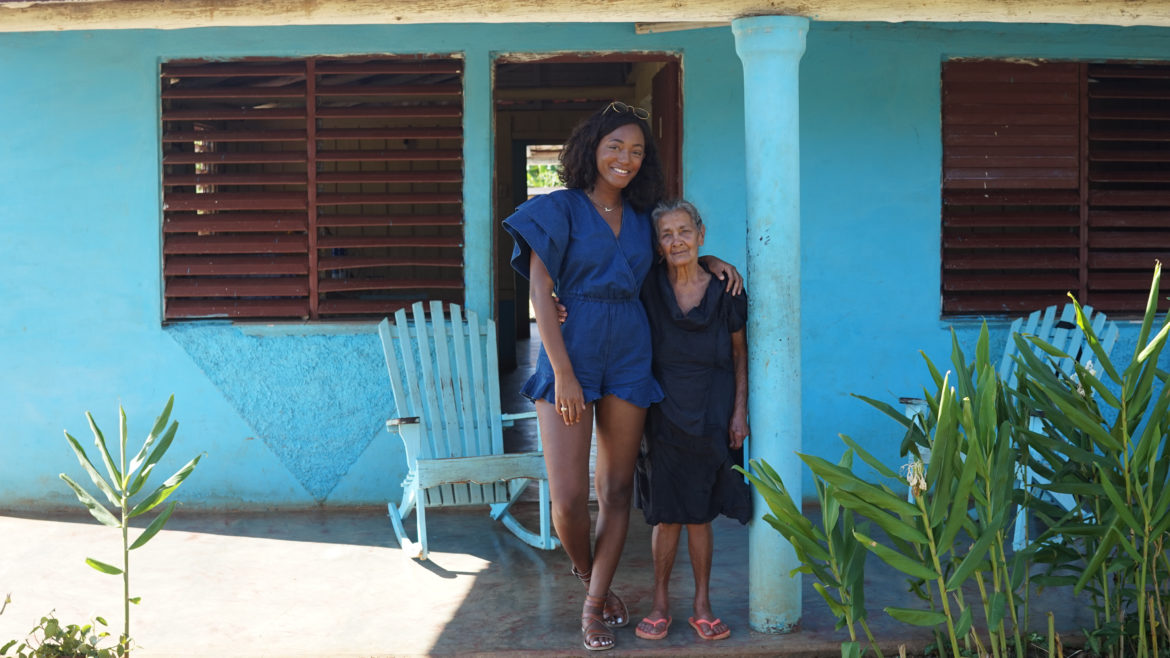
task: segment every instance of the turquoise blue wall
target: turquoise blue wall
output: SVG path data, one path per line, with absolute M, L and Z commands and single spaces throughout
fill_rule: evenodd
M 1014 57 L 1066 59 L 1167 59 L 1170 29 L 1049 26 L 824 24 L 813 22 L 801 68 L 803 449 L 837 462 L 844 448 L 837 433 L 849 434 L 887 463 L 897 463 L 901 433 L 895 423 L 849 394 L 858 393 L 896 404 L 898 397 L 920 395 L 929 376 L 918 350 L 924 351 L 943 371 L 949 366 L 950 327 L 954 326 L 967 353 L 972 355 L 980 320 L 940 321 L 940 63 L 953 57 Z M 1132 353 L 1137 326 L 1126 323 L 1113 357 Z M 992 321 L 992 354 L 1001 353 L 1006 339 L 1006 321 Z M 810 478 L 804 478 L 805 496 L 813 495 Z
M 702 204 L 720 203 L 731 225 L 742 221 L 742 129 L 734 122 L 742 87 L 730 33 L 724 29 L 637 37 L 630 25 L 449 25 L 0 34 L 0 125 L 9 126 L 0 142 L 0 285 L 8 310 L 0 318 L 0 416 L 7 421 L 0 437 L 0 508 L 73 504 L 58 472 L 86 481 L 62 438 L 62 428 L 90 443 L 84 412 L 91 409 L 108 432 L 117 429 L 117 404 L 128 409 L 132 439 L 140 442 L 169 394 L 175 393 L 180 432 L 166 468 L 175 468 L 196 452 L 207 454 L 178 496 L 189 503 L 221 507 L 256 507 L 380 503 L 398 496 L 405 469 L 400 442 L 383 430 L 394 409 L 373 325 L 233 325 L 225 321 L 161 326 L 158 63 L 166 59 L 422 52 L 463 53 L 466 58 L 466 243 L 487 246 L 491 240 L 491 60 L 499 52 L 548 52 L 602 50 L 687 52 L 687 89 L 719 93 L 688 97 L 688 154 L 687 176 Z M 491 308 L 491 250 L 481 247 L 467 251 L 468 306 L 482 313 Z M 702 118 L 728 116 L 728 134 L 703 126 Z
M 212 322 L 161 327 L 158 63 L 165 59 L 459 51 L 467 56 L 466 199 L 468 244 L 486 244 L 490 237 L 490 64 L 493 53 L 525 51 L 677 51 L 684 55 L 684 171 L 686 192 L 709 217 L 708 250 L 744 265 L 743 76 L 728 28 L 637 36 L 630 25 L 592 25 L 524 25 L 377 26 L 0 34 L 0 247 L 0 286 L 6 305 L 0 326 L 0 507 L 71 504 L 58 472 L 84 477 L 60 436 L 63 428 L 88 437 L 83 411 L 92 410 L 107 431 L 116 427 L 116 404 L 125 405 L 136 442 L 172 392 L 180 431 L 170 468 L 198 451 L 207 455 L 179 495 L 190 504 L 236 507 L 379 503 L 395 495 L 404 470 L 400 446 L 382 428 L 393 411 L 376 337 L 370 325 L 246 326 Z M 1168 29 L 812 23 L 801 71 L 804 449 L 834 459 L 842 452 L 836 433 L 848 432 L 890 463 L 896 461 L 897 431 L 849 392 L 893 399 L 918 391 L 925 376 L 918 349 L 941 361 L 949 351 L 948 324 L 938 319 L 939 62 L 948 57 L 1154 58 L 1164 54 Z M 491 256 L 487 249 L 468 250 L 468 305 L 482 312 L 491 307 Z M 973 341 L 973 323 L 958 326 L 964 341 Z M 1118 351 L 1132 348 L 1133 330 L 1128 328 Z

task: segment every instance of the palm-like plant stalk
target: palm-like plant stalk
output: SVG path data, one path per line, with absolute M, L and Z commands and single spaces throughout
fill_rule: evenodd
M 119 454 L 116 463 L 107 446 L 107 440 L 90 413 L 86 413 L 96 448 L 105 468 L 108 479 L 99 472 L 78 440 L 65 431 L 65 437 L 90 479 L 113 508 L 113 513 L 91 493 L 64 473 L 60 475 L 91 514 L 102 524 L 120 530 L 122 541 L 122 566 L 118 567 L 92 558 L 86 558 L 86 564 L 103 573 L 122 576 L 123 590 L 124 628 L 119 643 L 122 655 L 129 655 L 130 629 L 130 603 L 139 603 L 139 597 L 130 597 L 130 551 L 142 547 L 161 530 L 175 509 L 176 501 L 170 501 L 131 544 L 129 533 L 131 519 L 146 513 L 165 501 L 192 472 L 202 455 L 195 457 L 147 495 L 132 501 L 142 490 L 147 480 L 172 443 L 178 428 L 178 422 L 168 424 L 174 400 L 172 394 L 140 449 L 127 464 L 127 419 L 124 410 L 119 405 Z

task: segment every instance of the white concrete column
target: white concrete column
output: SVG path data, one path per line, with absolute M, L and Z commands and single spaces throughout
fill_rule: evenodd
M 765 460 L 779 473 L 790 492 L 800 496 L 802 463 L 795 454 L 801 447 L 800 248 L 799 177 L 799 63 L 803 54 L 809 21 L 803 17 L 763 16 L 737 19 L 731 23 L 744 73 L 747 193 L 747 281 L 751 290 L 748 329 L 749 351 L 749 409 L 751 429 L 751 458 Z M 799 565 L 791 545 L 762 518 L 768 509 L 757 492 L 749 535 L 749 622 L 754 630 L 772 633 L 793 631 L 801 616 L 801 579 L 788 574 Z

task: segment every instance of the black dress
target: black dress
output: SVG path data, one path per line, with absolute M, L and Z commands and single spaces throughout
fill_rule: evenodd
M 638 457 L 635 484 L 636 502 L 649 524 L 668 523 L 701 524 L 710 522 L 720 513 L 746 524 L 751 515 L 751 494 L 743 476 L 730 469 L 734 463 L 742 463 L 742 450 L 730 450 L 729 425 L 734 408 L 735 378 L 731 334 L 745 327 L 747 316 L 747 295 L 732 296 L 724 291 L 724 282 L 712 277 L 702 301 L 685 315 L 680 310 L 664 265 L 658 264 L 650 271 L 641 293 L 650 323 L 653 346 L 653 373 L 665 392 L 665 399 L 649 408 L 641 451 Z

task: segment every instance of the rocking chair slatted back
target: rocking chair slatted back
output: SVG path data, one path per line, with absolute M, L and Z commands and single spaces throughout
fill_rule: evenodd
M 408 470 L 401 503 L 388 505 L 395 531 L 404 549 L 417 550 L 416 557 L 426 558 L 425 506 L 491 505 L 491 515 L 532 546 L 551 549 L 560 544 L 550 534 L 547 478 L 541 452 L 504 453 L 502 429 L 517 420 L 535 419 L 535 412 L 501 414 L 495 327 L 492 321 L 481 321 L 475 312 L 465 312 L 457 305 L 431 301 L 428 309 L 421 301 L 395 313 L 393 324 L 387 317 L 378 326 L 398 415 L 387 423 L 389 431 L 398 433 L 405 446 Z M 537 483 L 540 496 L 541 533 L 528 532 L 511 514 L 510 508 L 531 481 Z M 415 510 L 419 537 L 417 544 L 407 538 L 401 519 Z

